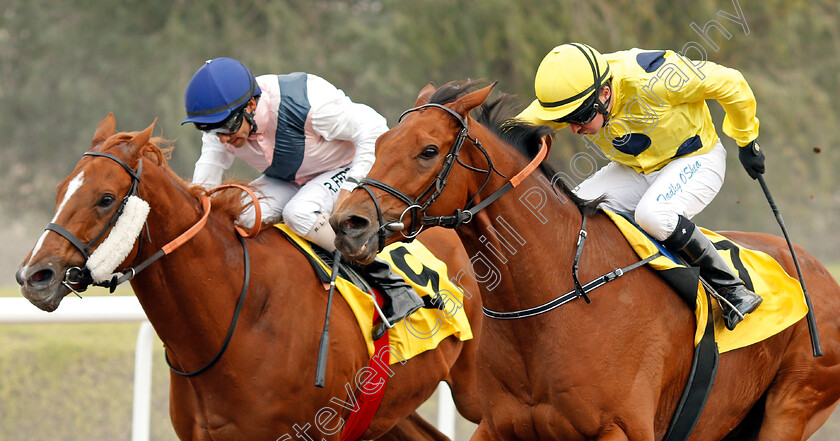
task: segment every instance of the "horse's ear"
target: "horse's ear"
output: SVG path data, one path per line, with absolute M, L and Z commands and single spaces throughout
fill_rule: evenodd
M 130 148 L 132 158 L 131 159 L 131 163 L 140 156 L 143 147 L 148 143 L 151 138 L 154 127 L 157 121 L 157 118 L 155 118 L 151 125 L 142 131 L 136 134 L 127 144 Z
M 472 110 L 482 104 L 486 100 L 490 93 L 497 83 L 496 81 L 491 84 L 481 89 L 476 90 L 462 97 L 448 106 L 463 117 L 465 119 Z
M 417 107 L 428 103 L 430 98 L 437 88 L 433 82 L 429 82 L 420 92 L 416 101 L 413 107 Z
M 109 113 L 98 125 L 96 130 L 92 141 L 91 148 L 92 149 L 102 144 L 108 137 L 112 136 L 115 132 L 115 119 L 113 113 Z

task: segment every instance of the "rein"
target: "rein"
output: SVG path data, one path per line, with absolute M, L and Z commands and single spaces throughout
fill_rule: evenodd
M 378 233 L 380 253 L 384 247 L 388 232 L 398 230 L 408 241 L 412 241 L 422 230 L 425 226 L 439 226 L 455 229 L 471 221 L 476 213 L 484 209 L 506 193 L 517 186 L 538 167 L 548 154 L 548 145 L 543 139 L 541 149 L 533 160 L 521 171 L 488 197 L 477 204 L 471 205 L 487 184 L 494 172 L 500 176 L 506 177 L 496 169 L 489 155 L 478 139 L 469 135 L 467 120 L 453 110 L 441 104 L 429 103 L 406 110 L 400 117 L 399 122 L 409 113 L 429 108 L 440 108 L 456 118 L 461 127 L 439 172 L 432 183 L 415 199 L 392 186 L 371 178 L 366 177 L 357 183 L 357 187 L 366 191 L 373 201 L 380 226 Z M 440 195 L 446 186 L 455 161 L 469 170 L 486 174 L 485 180 L 464 209 L 457 209 L 451 216 L 426 216 L 425 211 Z M 379 202 L 369 187 L 375 187 L 399 199 L 408 206 L 397 221 L 385 223 Z M 461 149 L 467 138 L 484 155 L 488 163 L 488 170 L 483 170 L 463 163 L 460 158 Z M 408 235 L 401 231 L 406 227 L 402 220 L 408 212 L 412 216 Z

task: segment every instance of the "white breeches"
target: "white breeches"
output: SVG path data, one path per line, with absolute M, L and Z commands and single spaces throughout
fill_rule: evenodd
M 327 249 L 333 248 L 331 238 L 323 236 L 327 234 L 334 238 L 331 228 L 326 222 L 333 209 L 339 193 L 339 187 L 344 180 L 348 167 L 342 167 L 321 174 L 301 186 L 291 182 L 280 180 L 263 175 L 251 182 L 256 188 L 261 197 L 260 202 L 263 222 L 277 223 L 282 219 L 290 229 L 300 236 L 308 237 L 312 233 L 312 240 Z M 255 214 L 253 207 L 249 207 L 239 218 L 238 223 L 247 227 L 253 226 Z
M 726 150 L 719 141 L 708 153 L 675 159 L 662 168 L 649 174 L 640 173 L 628 166 L 612 161 L 579 185 L 575 192 L 581 198 L 594 199 L 604 194 L 608 198 L 601 206 L 612 211 L 632 213 L 640 227 L 657 240 L 665 240 L 675 230 L 679 214 L 690 219 L 701 211 L 714 199 L 723 184 L 726 166 Z

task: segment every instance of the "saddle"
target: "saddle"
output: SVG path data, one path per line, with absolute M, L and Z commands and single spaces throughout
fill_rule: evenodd
M 438 259 L 419 240 L 411 243 L 395 243 L 385 248 L 378 256 L 391 263 L 391 268 L 416 290 L 427 305 L 388 330 L 389 345 L 392 350 L 390 364 L 401 362 L 428 350 L 436 348 L 440 341 L 452 335 L 463 341 L 470 340 L 473 336 L 469 322 L 463 308 L 464 293 L 448 278 L 446 264 Z M 354 266 L 341 263 L 335 287 L 352 309 L 368 347 L 369 355 L 374 356 L 375 346 L 370 334 L 375 320 L 374 291 Z M 333 259 L 330 253 L 300 237 L 283 224 L 276 224 L 276 228 L 300 251 L 306 256 L 320 281 L 329 284 Z M 446 307 L 442 310 L 437 308 L 438 302 Z
M 748 288 L 764 300 L 757 310 L 750 314 L 732 331 L 726 329 L 717 302 L 712 302 L 712 316 L 714 321 L 715 337 L 721 354 L 759 342 L 778 333 L 802 319 L 808 311 L 803 292 L 798 280 L 788 275 L 778 262 L 764 252 L 748 249 L 715 232 L 699 228 L 712 242 L 721 255 L 738 274 Z M 651 261 L 650 265 L 672 286 L 695 312 L 697 323 L 697 332 L 695 336 L 695 344 L 699 343 L 708 316 L 706 302 L 700 297 L 705 295 L 697 276 L 691 276 L 691 269 L 679 262 L 670 252 L 640 229 L 629 215 L 615 213 L 604 210 L 620 230 L 641 259 L 659 252 L 663 255 Z

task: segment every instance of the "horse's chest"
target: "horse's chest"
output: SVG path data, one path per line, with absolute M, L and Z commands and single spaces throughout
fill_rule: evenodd
M 583 439 L 579 430 L 567 416 L 558 412 L 554 407 L 547 404 L 527 405 L 516 400 L 498 400 L 494 405 L 491 414 L 493 425 L 499 439 L 527 439 L 531 440 L 550 439 L 576 440 Z
M 593 433 L 599 426 L 597 404 L 587 398 L 593 396 L 593 390 L 590 385 L 569 378 L 559 364 L 541 364 L 542 369 L 530 370 L 527 363 L 518 363 L 510 358 L 505 370 L 499 365 L 479 384 L 484 411 L 491 415 L 493 426 L 501 439 L 527 439 L 531 440 L 550 439 L 576 440 L 586 438 L 583 434 Z

